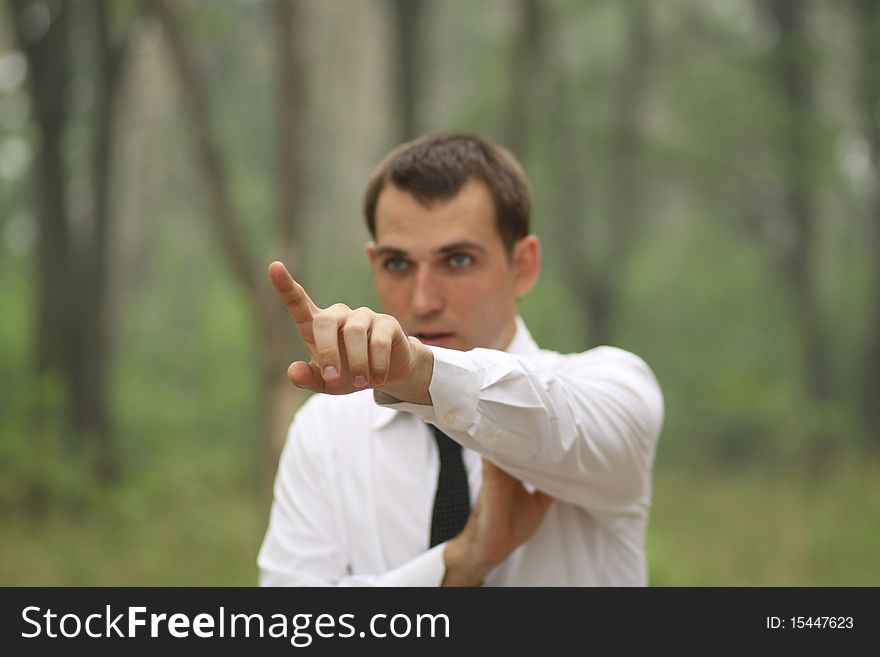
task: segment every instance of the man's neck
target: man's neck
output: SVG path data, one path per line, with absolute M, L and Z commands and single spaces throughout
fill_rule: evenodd
M 516 318 L 514 317 L 511 321 L 507 330 L 505 334 L 505 339 L 501 341 L 503 345 L 498 349 L 505 352 L 511 345 L 516 335 L 517 327 Z

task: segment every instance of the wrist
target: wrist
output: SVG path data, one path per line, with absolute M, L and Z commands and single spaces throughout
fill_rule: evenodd
M 406 378 L 375 388 L 380 392 L 390 396 L 399 401 L 423 405 L 432 405 L 432 400 L 429 389 L 433 373 L 434 359 L 433 352 L 414 337 L 408 337 L 412 356 L 412 369 Z
M 447 587 L 469 587 L 480 586 L 491 568 L 481 565 L 478 560 L 474 559 L 466 535 L 460 534 L 448 542 L 444 550 L 444 561 L 446 568 L 442 586 Z

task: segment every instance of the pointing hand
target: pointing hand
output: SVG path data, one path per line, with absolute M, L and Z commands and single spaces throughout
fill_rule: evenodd
M 282 263 L 276 261 L 269 265 L 268 274 L 273 286 L 290 313 L 311 356 L 311 362 L 297 361 L 290 365 L 287 375 L 295 385 L 318 392 L 333 394 L 346 394 L 365 388 L 375 388 L 400 400 L 424 404 L 431 403 L 428 388 L 433 370 L 433 353 L 415 338 L 407 336 L 395 318 L 364 307 L 352 309 L 343 304 L 335 304 L 325 309 L 319 308 L 310 298 L 301 285 L 296 282 Z

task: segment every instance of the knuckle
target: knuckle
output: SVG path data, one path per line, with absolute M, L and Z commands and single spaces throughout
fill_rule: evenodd
M 335 328 L 337 322 L 335 317 L 328 313 L 324 312 L 316 316 L 313 321 L 314 325 L 315 326 L 320 329 L 324 329 Z
M 383 336 L 377 336 L 372 339 L 371 345 L 375 351 L 382 352 L 390 350 L 391 346 L 391 343 L 389 339 Z
M 376 325 L 381 328 L 381 330 L 391 336 L 400 330 L 399 324 L 394 317 L 387 315 L 383 315 L 377 320 Z
M 374 313 L 368 308 L 361 307 L 352 311 L 349 321 L 356 324 L 364 327 L 365 329 L 374 323 Z
M 356 338 L 366 334 L 366 327 L 362 323 L 353 321 L 348 321 L 343 328 L 344 335 L 348 338 Z

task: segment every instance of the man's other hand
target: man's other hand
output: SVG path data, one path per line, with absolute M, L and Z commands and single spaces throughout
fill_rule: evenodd
M 465 527 L 460 534 L 447 543 L 444 554 L 446 569 L 443 586 L 474 586 L 480 584 L 491 570 L 509 556 L 512 551 L 531 537 L 542 522 L 554 498 L 540 491 L 529 492 L 520 481 L 483 458 L 483 479 L 476 503 Z
M 268 272 L 271 283 L 289 311 L 303 340 L 311 355 L 311 362 L 296 361 L 288 369 L 288 377 L 296 386 L 327 394 L 346 394 L 366 388 L 375 388 L 399 400 L 420 404 L 431 404 L 428 388 L 433 371 L 433 353 L 414 337 L 408 337 L 394 317 L 363 308 L 352 309 L 343 304 L 335 304 L 325 309 L 317 307 L 280 261 L 269 264 Z

